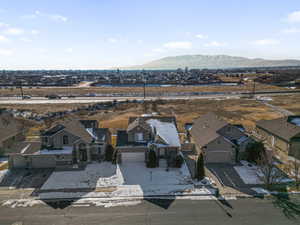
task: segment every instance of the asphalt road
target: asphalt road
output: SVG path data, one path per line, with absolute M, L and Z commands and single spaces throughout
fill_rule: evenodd
M 222 203 L 214 200 L 202 200 L 198 201 L 186 200 L 175 200 L 177 201 L 166 200 L 157 202 L 145 201 L 139 205 L 133 206 L 106 208 L 90 206 L 91 207 L 77 207 L 69 206 L 63 209 L 55 209 L 48 206 L 38 206 L 22 208 L 16 208 L 0 207 L 0 224 L 3 225 L 53 225 L 51 224 L 60 225 L 85 225 L 89 224 L 98 225 L 145 225 L 150 225 L 154 224 L 158 225 L 198 225 L 196 224 L 211 225 L 280 225 L 299 224 L 300 222 L 295 216 L 300 213 L 292 203 L 278 203 L 274 200 L 254 199 L 241 199 Z
M 42 97 L 33 97 L 30 99 L 23 99 L 23 100 L 19 97 L 4 97 L 0 96 L 0 104 L 58 104 L 60 103 L 64 104 L 85 103 L 89 103 L 106 102 L 115 100 L 119 101 L 132 100 L 143 100 L 143 97 L 137 96 L 126 96 L 122 97 L 118 96 L 110 97 L 80 97 L 70 98 L 64 97 L 60 99 L 49 99 Z M 145 100 L 152 100 L 159 99 L 172 100 L 181 99 L 185 100 L 192 99 L 204 99 L 227 98 L 238 98 L 245 95 L 235 92 L 229 94 L 217 93 L 211 94 L 207 94 L 203 93 L 202 95 L 191 95 L 189 96 L 185 95 L 179 96 L 181 95 L 153 97 L 147 96 Z M 258 96 L 267 96 L 286 95 L 290 95 L 291 93 L 281 92 L 283 93 L 266 93 L 258 94 Z M 296 92 L 292 94 L 299 94 L 300 92 Z

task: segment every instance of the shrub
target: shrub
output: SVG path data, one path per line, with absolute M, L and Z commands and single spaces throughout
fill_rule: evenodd
M 184 161 L 182 156 L 181 155 L 177 155 L 175 161 L 175 167 L 180 168 L 182 166 L 183 162 Z
M 149 168 L 155 168 L 157 163 L 157 159 L 155 151 L 151 150 L 150 149 L 149 154 L 147 166 Z
M 108 161 L 112 161 L 113 157 L 114 150 L 112 145 L 108 145 L 105 152 L 105 160 Z
M 252 142 L 254 143 L 249 143 L 246 148 L 246 159 L 247 161 L 257 163 L 255 162 L 260 161 L 265 153 L 265 148 L 263 143 L 261 142 Z
M 204 162 L 204 158 L 202 153 L 201 153 L 198 158 L 197 161 L 197 178 L 198 180 L 202 180 L 205 176 Z

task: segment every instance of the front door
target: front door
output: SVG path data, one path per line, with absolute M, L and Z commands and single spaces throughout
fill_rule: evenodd
M 79 155 L 80 161 L 87 161 L 87 154 L 86 150 L 80 149 L 79 151 Z

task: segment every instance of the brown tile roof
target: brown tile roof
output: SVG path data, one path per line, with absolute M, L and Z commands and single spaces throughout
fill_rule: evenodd
M 265 130 L 287 141 L 288 141 L 293 137 L 299 134 L 300 134 L 300 127 L 289 122 L 288 121 L 288 117 L 284 117 L 280 118 L 272 120 L 261 120 L 256 123 L 256 126 Z
M 214 140 L 221 135 L 218 134 L 217 131 L 227 125 L 228 123 L 222 119 L 221 119 L 214 113 L 209 112 L 203 116 L 202 116 L 195 120 L 192 127 L 190 132 L 196 144 L 202 147 Z

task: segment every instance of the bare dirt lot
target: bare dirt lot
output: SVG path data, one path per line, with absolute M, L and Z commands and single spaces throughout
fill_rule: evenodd
M 24 95 L 27 95 L 43 97 L 50 94 L 56 94 L 64 96 L 75 95 L 95 94 L 99 94 L 134 93 L 143 93 L 143 87 L 90 87 L 81 86 L 77 87 L 41 87 L 23 88 Z M 253 91 L 253 84 L 251 81 L 244 84 L 245 85 L 231 86 L 181 86 L 159 87 L 147 87 L 145 91 L 149 94 L 154 93 L 187 92 L 222 92 Z M 0 96 L 20 96 L 20 88 L 10 87 L 12 88 L 0 88 Z M 256 89 L 261 91 L 280 90 L 285 90 L 284 88 L 268 85 L 256 83 Z

